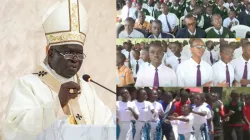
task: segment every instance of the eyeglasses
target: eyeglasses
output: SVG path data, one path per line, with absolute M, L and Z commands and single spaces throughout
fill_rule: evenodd
M 187 24 L 188 28 L 190 26 L 195 26 L 195 22 L 191 23 L 189 23 Z
M 86 56 L 83 52 L 83 54 L 78 54 L 74 53 L 73 55 L 73 53 L 65 52 L 65 54 L 64 54 L 60 52 L 56 49 L 53 50 L 55 50 L 61 55 L 65 58 L 64 59 L 68 60 L 69 59 L 73 59 L 75 56 L 79 59 L 77 60 L 82 60 L 86 58 Z
M 193 46 L 199 49 L 202 48 L 204 51 L 206 47 L 207 46 L 202 46 L 196 45 L 198 46 Z

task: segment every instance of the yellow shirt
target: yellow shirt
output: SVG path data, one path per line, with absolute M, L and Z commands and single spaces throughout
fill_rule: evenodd
M 118 87 L 121 87 L 126 86 L 130 84 L 134 84 L 135 82 L 134 83 L 133 72 L 131 70 L 124 65 L 119 69 L 117 69 L 120 83 L 119 83 Z
M 142 23 L 141 25 L 139 20 L 135 23 L 134 28 L 136 28 L 141 29 L 145 31 L 148 30 L 146 31 L 151 32 L 151 24 L 149 22 L 145 21 L 144 21 L 143 25 Z

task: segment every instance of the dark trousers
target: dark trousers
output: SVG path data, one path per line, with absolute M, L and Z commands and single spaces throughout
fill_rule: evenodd
M 250 132 L 246 130 L 243 131 L 243 136 L 244 140 L 250 140 Z
M 176 140 L 174 134 L 171 124 L 166 124 L 164 121 L 162 124 L 162 130 L 163 136 L 165 136 L 167 140 Z M 163 140 L 163 137 L 162 138 Z
M 243 129 L 244 128 L 240 127 L 226 126 L 228 127 L 224 127 L 224 133 L 225 131 L 224 135 L 225 133 L 224 138 L 224 140 L 234 140 L 232 134 L 233 130 L 235 130 L 236 134 L 237 140 L 245 140 L 247 139 L 243 139 Z
M 221 140 L 222 136 L 223 136 L 223 134 L 222 130 L 215 130 L 214 133 L 214 140 Z

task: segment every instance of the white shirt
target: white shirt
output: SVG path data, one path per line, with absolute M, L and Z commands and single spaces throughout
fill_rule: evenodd
M 165 52 L 163 58 L 162 59 L 162 63 L 165 65 L 167 65 L 166 59 L 174 55 L 174 53 L 168 48 L 167 47 L 167 52 Z
M 173 13 L 168 13 L 167 16 L 168 22 L 172 30 L 176 27 L 175 26 L 179 25 L 177 18 L 177 16 Z M 167 33 L 171 32 L 170 31 L 168 27 L 168 25 L 166 19 L 166 15 L 162 14 L 158 17 L 158 21 L 159 19 L 162 23 L 162 32 Z
M 188 13 L 186 9 L 185 8 L 184 15 L 185 17 Z M 189 6 L 191 10 L 195 9 L 192 7 L 191 6 L 191 5 Z M 187 5 L 188 5 L 188 4 L 187 3 Z
M 135 103 L 137 107 L 139 112 L 139 116 L 138 121 L 150 121 L 153 116 L 152 112 L 150 111 L 153 110 L 154 110 L 154 108 L 152 104 L 153 103 L 151 103 L 147 101 L 141 102 L 135 101 Z
M 138 61 L 139 68 L 138 72 L 140 69 L 140 67 L 141 69 L 143 64 L 144 64 L 143 60 L 139 59 L 139 60 L 137 60 L 134 59 L 130 61 L 131 63 L 132 70 L 134 78 L 135 77 L 137 77 L 136 71 L 136 67 L 137 61 Z
M 239 24 L 239 23 L 238 19 L 234 18 L 233 19 L 232 21 L 228 16 L 225 20 L 224 18 L 223 25 L 224 27 L 228 28 L 231 21 L 232 22 L 233 22 L 232 26 L 230 27 L 232 27 Z M 234 23 L 237 22 L 237 24 Z
M 177 70 L 178 86 L 183 87 L 185 86 L 196 87 L 197 68 L 198 64 L 191 58 L 182 63 L 178 66 Z M 213 71 L 211 66 L 206 62 L 202 60 L 201 60 L 200 64 L 201 78 L 201 85 L 202 85 L 208 82 L 212 81 Z
M 121 13 L 122 22 L 123 20 L 124 22 L 127 17 L 132 17 L 133 19 L 137 19 L 136 18 L 134 14 L 136 12 L 136 8 L 133 7 L 129 8 L 128 7 L 126 4 L 125 6 L 123 6 Z M 129 12 L 129 16 L 128 15 Z
M 175 120 L 171 121 L 172 126 L 173 125 L 177 125 L 178 127 L 178 134 L 186 134 L 192 132 L 193 132 L 193 128 L 194 118 L 193 113 L 191 113 L 187 116 L 180 116 L 177 118 L 182 118 L 189 119 L 189 122 L 179 121 L 181 120 Z
M 119 38 L 145 38 L 143 34 L 140 32 L 134 29 L 133 30 L 131 33 L 132 34 L 128 34 L 125 30 L 123 31 L 119 34 Z
M 206 106 L 207 105 L 203 104 L 198 107 L 195 106 L 193 109 L 193 111 L 198 112 L 206 112 L 206 116 L 201 116 L 193 113 L 194 119 L 194 121 L 195 119 L 194 124 L 198 125 L 196 124 L 200 125 L 205 124 L 203 123 L 207 124 L 207 119 L 210 119 L 212 117 L 211 112 Z
M 223 33 L 223 27 L 220 28 L 220 30 L 218 30 L 213 27 L 213 29 L 216 33 L 217 34 L 219 35 L 219 31 L 220 31 L 220 35 L 224 34 Z
M 181 55 L 187 57 L 187 58 L 191 58 L 192 54 L 190 48 L 190 44 L 186 45 L 185 45 L 182 50 Z
M 228 9 L 233 6 L 233 2 L 229 3 L 227 3 L 229 2 L 225 3 L 222 5 Z
M 222 83 L 220 82 L 226 81 L 226 64 L 221 60 L 220 60 L 217 62 L 212 66 L 213 70 L 213 80 L 215 87 L 217 83 Z M 232 87 L 232 83 L 234 79 L 234 70 L 233 66 L 229 63 L 227 64 L 230 77 L 230 87 Z
M 179 57 L 179 58 L 174 55 L 168 58 L 165 59 L 167 60 L 165 60 L 167 64 L 168 66 L 168 64 L 171 65 L 172 69 L 175 71 L 176 71 L 179 64 L 179 60 L 177 59 L 180 59 L 181 63 L 184 61 L 190 59 L 186 57 L 181 55 L 181 57 Z
M 243 53 L 241 45 L 240 47 L 234 50 L 234 58 L 238 58 L 242 57 L 242 53 Z
M 135 118 L 133 116 L 132 112 L 128 110 L 128 107 L 132 108 L 135 113 L 139 115 L 139 112 L 135 104 L 135 103 L 128 101 L 129 102 L 116 101 L 116 113 L 117 117 L 119 120 L 120 121 L 126 121 L 130 122 L 131 120 L 135 120 Z
M 214 50 L 209 51 L 206 49 L 202 57 L 202 59 L 208 63 L 208 64 L 212 65 L 212 63 L 210 59 L 210 53 L 211 51 L 213 62 L 213 63 L 217 62 L 219 60 L 219 56 L 217 52 Z
M 177 86 L 177 80 L 175 72 L 170 68 L 162 64 L 156 69 L 158 69 L 158 73 L 159 85 L 161 87 L 173 87 Z M 154 78 L 156 70 L 155 70 L 156 68 L 151 64 L 147 66 L 146 66 L 141 70 L 137 73 L 137 80 L 135 86 L 138 87 L 153 87 L 154 82 Z
M 242 56 L 238 58 L 231 61 L 231 63 L 234 69 L 235 80 L 237 80 L 240 84 L 240 80 L 242 79 L 244 71 L 245 66 L 245 62 L 247 62 L 247 61 L 244 60 Z M 250 63 L 248 60 L 247 66 L 248 71 L 247 75 L 247 79 L 250 80 Z M 250 84 L 246 85 L 249 87 L 250 87 Z
M 192 35 L 196 35 L 196 28 L 193 34 L 188 28 L 188 30 L 189 34 Z
M 125 55 L 126 59 L 128 59 L 129 53 L 129 52 L 124 49 L 120 52 L 123 53 Z M 134 60 L 134 58 L 132 54 L 132 51 L 130 51 L 130 62 Z M 124 61 L 126 62 L 124 63 L 126 67 L 129 67 L 129 65 L 128 61 Z
M 152 121 L 156 121 L 156 122 L 160 120 L 159 115 L 160 114 L 164 114 L 163 108 L 161 104 L 160 103 L 155 101 L 156 102 L 152 103 L 154 108 L 155 113 L 155 117 L 152 117 Z
M 198 24 L 199 29 L 200 28 L 203 28 L 204 24 L 204 17 L 205 16 L 201 15 L 201 18 Z

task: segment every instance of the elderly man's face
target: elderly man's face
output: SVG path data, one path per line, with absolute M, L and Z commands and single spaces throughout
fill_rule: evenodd
M 194 17 L 190 18 L 185 18 L 185 22 L 184 20 L 185 24 L 189 30 L 189 31 L 194 32 L 195 32 L 195 30 L 196 22 Z
M 48 58 L 48 62 L 52 68 L 58 74 L 66 78 L 69 78 L 74 76 L 79 70 L 82 64 L 82 60 L 79 60 L 77 56 L 75 55 L 83 55 L 83 47 L 82 45 L 72 44 L 65 44 L 67 45 L 53 46 L 51 47 L 49 51 Z M 64 58 L 66 57 L 62 56 L 66 54 L 76 54 L 71 57 L 66 59 Z

